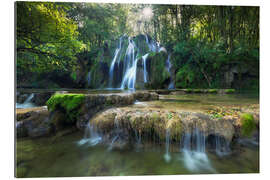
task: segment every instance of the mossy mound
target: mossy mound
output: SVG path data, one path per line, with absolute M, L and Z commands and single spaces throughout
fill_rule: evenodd
M 79 114 L 79 109 L 80 107 L 83 103 L 85 99 L 85 95 L 83 94 L 55 94 L 48 100 L 46 104 L 47 104 L 48 108 L 49 111 L 53 111 L 57 110 L 64 111 L 67 117 L 67 122 L 69 123 L 73 123 L 75 122 L 77 117 Z
M 225 93 L 228 94 L 230 94 L 235 93 L 235 89 L 225 89 Z
M 250 137 L 255 129 L 256 129 L 256 123 L 252 114 L 247 113 L 243 113 L 245 114 L 242 114 L 240 118 L 241 126 L 241 131 L 242 135 Z

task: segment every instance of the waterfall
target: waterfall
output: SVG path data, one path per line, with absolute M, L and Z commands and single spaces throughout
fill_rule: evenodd
M 170 55 L 169 53 L 166 63 L 166 68 L 167 70 L 170 74 L 170 83 L 168 87 L 168 89 L 174 89 L 174 84 L 172 78 L 171 68 L 172 66 L 170 60 L 171 53 Z
M 169 153 L 170 139 L 170 129 L 166 129 L 166 152 L 164 156 L 165 161 L 168 162 L 171 160 L 170 153 Z
M 139 147 L 141 144 L 141 133 L 137 132 L 136 128 L 135 130 L 134 128 L 135 134 L 136 143 Z
M 120 140 L 121 128 L 120 130 L 119 122 L 117 118 L 115 118 L 114 121 L 114 132 L 113 134 L 114 136 L 108 148 L 108 151 L 111 151 L 113 148 L 115 141 Z
M 122 40 L 123 36 L 121 36 L 119 42 L 119 44 L 115 51 L 113 60 L 112 61 L 109 72 L 109 86 L 111 89 L 113 85 L 113 81 L 114 69 L 115 63 L 117 59 L 118 55 L 121 50 L 121 48 Z M 119 65 L 119 62 L 118 63 Z
M 216 148 L 215 149 L 216 153 L 218 156 L 222 156 L 229 155 L 231 151 L 230 150 L 229 144 L 228 143 L 225 139 L 220 137 L 221 136 L 215 136 L 215 144 Z
M 81 139 L 78 143 L 78 145 L 83 145 L 87 143 L 88 145 L 93 146 L 94 146 L 101 142 L 102 138 L 97 131 L 96 127 L 90 124 L 90 122 L 89 122 L 86 127 L 83 139 Z
M 200 132 L 197 128 L 190 133 L 185 133 L 183 141 L 183 148 L 182 150 L 184 158 L 183 159 L 185 165 L 188 170 L 195 172 L 200 172 L 200 170 L 206 170 L 210 172 L 215 172 L 215 171 L 212 167 L 207 155 L 205 152 L 205 137 L 203 133 L 204 132 Z
M 88 88 L 90 86 L 91 82 L 91 72 L 90 70 L 87 74 L 87 79 L 86 77 Z
M 34 107 L 34 104 L 31 102 L 34 96 L 34 93 L 31 93 L 23 103 L 16 103 L 16 108 L 29 108 Z
M 146 61 L 149 54 L 148 52 L 147 54 L 146 54 L 143 56 L 142 57 L 143 62 L 142 60 L 143 63 L 144 71 L 144 83 L 147 83 L 148 82 L 147 78 L 148 74 L 147 72 Z

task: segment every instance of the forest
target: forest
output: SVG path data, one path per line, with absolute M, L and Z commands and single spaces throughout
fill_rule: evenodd
M 258 91 L 259 85 L 259 7 L 229 6 L 172 5 L 122 4 L 80 3 L 40 2 L 16 2 L 16 31 L 16 61 L 17 87 L 24 88 L 104 88 L 109 87 L 109 71 L 120 36 L 126 36 L 132 37 L 139 42 L 141 34 L 165 47 L 169 55 L 172 66 L 171 74 L 175 88 L 234 88 L 240 90 L 247 90 Z M 164 64 L 153 61 L 148 67 L 152 81 L 142 88 L 148 89 L 167 88 L 164 84 L 168 83 L 168 75 L 162 71 Z M 149 58 L 155 59 L 157 52 L 151 52 Z M 91 70 L 91 80 L 86 77 Z M 138 53 L 138 57 L 144 55 Z M 117 80 L 113 80 L 116 85 Z

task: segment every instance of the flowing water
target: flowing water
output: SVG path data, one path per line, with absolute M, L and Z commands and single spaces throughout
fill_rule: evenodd
M 114 132 L 109 143 L 103 143 L 103 135 L 98 132 L 97 128 L 89 123 L 84 133 L 79 132 L 56 138 L 52 137 L 33 139 L 23 138 L 16 141 L 16 150 L 17 170 L 24 169 L 25 177 L 48 177 L 71 176 L 80 176 L 133 175 L 149 175 L 192 174 L 219 173 L 259 173 L 259 148 L 258 144 L 251 146 L 244 146 L 232 153 L 230 147 L 222 138 L 216 137 L 211 141 L 214 147 L 210 152 L 207 147 L 206 138 L 202 132 L 195 127 L 184 134 L 180 143 L 172 144 L 170 137 L 170 129 L 166 130 L 166 140 L 160 144 L 155 144 L 147 142 L 139 132 L 134 132 L 134 143 L 120 148 L 114 148 L 116 141 L 117 144 L 123 140 L 123 135 L 119 123 L 115 119 Z M 258 104 L 258 97 L 243 95 L 199 95 L 189 94 L 187 95 L 167 95 L 161 96 L 161 100 L 148 102 L 137 102 L 133 105 L 137 108 L 154 108 L 172 110 L 180 109 L 196 111 L 204 111 L 209 108 L 221 106 L 249 106 L 254 104 Z M 241 143 L 245 144 L 244 139 Z
M 171 53 L 170 55 L 169 53 L 166 63 L 166 68 L 167 70 L 170 74 L 170 83 L 168 87 L 168 89 L 174 89 L 174 84 L 172 78 L 172 74 L 171 70 L 172 66 L 170 60 Z
M 149 54 L 148 52 L 147 54 L 146 54 L 142 57 L 143 61 L 141 62 L 143 62 L 144 72 L 144 83 L 147 83 L 148 81 L 148 75 L 146 63 L 147 58 Z
M 121 55 L 119 55 L 121 51 L 122 45 L 122 40 L 124 36 L 121 36 L 119 42 L 119 44 L 115 51 L 113 60 L 112 60 L 109 72 L 109 87 L 112 88 L 113 84 L 114 71 L 114 67 L 117 59 L 119 60 L 121 58 L 117 58 Z
M 81 140 L 82 133 L 76 133 L 60 138 L 56 142 L 49 138 L 42 138 L 37 140 L 21 139 L 17 141 L 17 168 L 26 168 L 26 177 L 48 177 L 71 176 L 94 176 L 98 175 L 102 176 L 113 175 L 158 175 L 206 173 L 253 173 L 259 171 L 259 153 L 258 148 L 243 148 L 240 154 L 224 157 L 220 157 L 213 153 L 195 151 L 191 151 L 187 149 L 180 151 L 170 152 L 170 162 L 164 160 L 165 148 L 160 146 L 148 146 L 148 148 L 139 151 L 135 148 L 123 149 L 113 149 L 108 152 L 108 146 L 99 145 L 93 146 L 81 146 L 76 143 Z
M 28 108 L 35 107 L 35 105 L 31 102 L 34 96 L 34 93 L 31 93 L 23 103 L 16 103 L 16 108 Z
M 148 81 L 147 62 L 146 64 L 147 58 L 150 52 L 159 52 L 164 51 L 166 54 L 167 52 L 166 48 L 161 46 L 158 42 L 151 39 L 149 42 L 148 35 L 145 35 L 145 41 L 148 47 L 148 53 L 147 53 L 140 58 L 138 56 L 139 54 L 138 49 L 135 43 L 131 37 L 128 37 L 128 44 L 127 48 L 122 50 L 122 44 L 123 38 L 127 36 L 125 35 L 124 35 L 120 37 L 118 47 L 115 49 L 113 58 L 112 59 L 109 71 L 109 78 L 108 89 L 113 89 L 117 85 L 114 85 L 114 79 L 115 69 L 120 70 L 120 68 L 116 68 L 115 67 L 115 63 L 118 62 L 118 67 L 119 67 L 120 62 L 122 55 L 122 51 L 123 53 L 125 49 L 125 55 L 123 61 L 123 69 L 121 80 L 121 84 L 119 89 L 129 89 L 134 90 L 135 88 L 137 72 L 137 64 L 138 60 L 142 60 L 144 79 L 144 83 L 147 83 Z M 171 65 L 170 60 L 168 55 L 168 59 L 166 63 L 168 67 L 166 67 L 171 76 L 172 76 L 171 71 Z M 171 77 L 171 82 L 169 86 L 170 89 L 174 88 Z

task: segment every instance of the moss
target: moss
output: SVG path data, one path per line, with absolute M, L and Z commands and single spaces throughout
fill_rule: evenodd
M 49 111 L 55 111 L 56 109 L 63 110 L 64 110 L 67 115 L 68 121 L 70 122 L 74 122 L 76 119 L 79 113 L 79 111 L 77 111 L 85 99 L 85 95 L 81 94 L 55 94 L 48 100 L 46 104 L 47 104 Z
M 192 93 L 194 91 L 191 89 L 186 89 L 185 92 L 188 93 Z
M 206 92 L 211 93 L 217 93 L 219 91 L 216 89 L 210 89 Z
M 241 131 L 242 135 L 250 137 L 252 133 L 256 128 L 256 125 L 253 115 L 248 113 L 243 113 L 245 114 L 242 114 L 240 118 L 241 124 Z
M 226 89 L 225 92 L 227 94 L 235 93 L 235 89 Z

